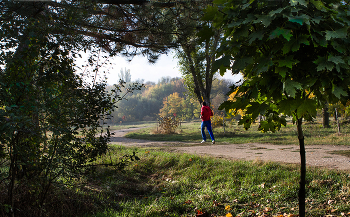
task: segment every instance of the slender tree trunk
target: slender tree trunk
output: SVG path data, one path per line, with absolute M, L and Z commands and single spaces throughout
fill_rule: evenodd
M 337 122 L 338 134 L 342 133 L 340 131 L 340 126 L 339 119 L 337 111 L 337 108 L 335 108 L 335 118 Z
M 301 159 L 300 170 L 300 180 L 299 199 L 299 217 L 305 217 L 305 196 L 306 172 L 306 157 L 305 150 L 304 137 L 302 129 L 302 118 L 301 118 L 297 120 L 297 125 L 298 137 L 300 148 L 300 155 Z
M 329 122 L 329 114 L 328 109 L 328 105 L 327 102 L 324 106 L 323 111 L 323 126 L 324 128 L 328 128 L 330 127 Z

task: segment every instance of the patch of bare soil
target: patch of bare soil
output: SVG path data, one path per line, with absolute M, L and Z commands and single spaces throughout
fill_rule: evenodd
M 198 143 L 178 142 L 166 142 L 156 141 L 140 140 L 125 138 L 125 134 L 131 131 L 139 129 L 140 128 L 132 128 L 128 129 L 113 131 L 114 134 L 111 139 L 111 143 L 119 143 L 124 146 L 145 147 L 164 147 L 166 150 L 171 151 L 202 155 L 207 155 L 220 158 L 243 160 L 253 160 L 270 161 L 295 164 L 300 164 L 300 160 L 299 145 L 278 145 L 253 143 L 245 144 L 233 144 L 217 143 L 213 146 L 210 142 L 202 144 L 198 140 Z M 330 145 L 314 146 L 308 145 L 306 148 L 306 160 L 307 166 L 318 167 L 341 170 L 350 170 L 350 158 L 338 154 L 334 154 L 334 152 L 343 151 L 350 152 L 350 146 L 334 146 Z

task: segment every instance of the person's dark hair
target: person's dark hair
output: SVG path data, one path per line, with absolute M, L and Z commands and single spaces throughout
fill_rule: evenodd
M 208 105 L 207 104 L 205 101 L 201 104 L 204 106 Z

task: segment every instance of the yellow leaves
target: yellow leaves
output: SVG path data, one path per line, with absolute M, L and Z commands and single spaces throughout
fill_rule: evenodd
M 282 214 L 284 215 L 279 215 L 273 217 L 296 217 L 299 215 L 289 214 Z
M 230 205 L 226 205 L 228 206 L 225 206 L 225 210 L 230 211 L 231 209 Z
M 183 98 L 179 96 L 179 95 L 176 91 L 175 93 L 171 94 L 163 100 L 163 106 L 160 110 L 160 115 L 163 116 L 169 116 L 175 114 L 179 114 L 179 115 L 183 113 L 183 109 L 185 102 Z
M 175 129 L 179 126 L 179 121 L 174 117 L 166 116 L 168 117 L 160 117 L 159 122 L 158 120 L 159 124 L 160 132 L 166 134 L 168 134 L 175 133 Z
M 227 216 L 225 217 L 232 217 L 234 216 L 230 213 L 229 213 L 225 215 Z
M 221 116 L 216 115 L 212 116 L 211 121 L 211 123 L 213 128 L 220 126 L 224 125 L 223 124 L 223 118 L 225 117 Z
M 235 88 L 237 89 L 229 95 L 228 101 L 236 102 L 235 101 L 237 100 L 234 98 L 239 97 L 243 95 L 242 93 L 238 94 L 239 88 Z M 232 109 L 231 108 L 230 113 L 234 115 L 238 114 L 239 115 L 244 116 L 244 111 L 240 109 L 236 110 L 237 109 Z

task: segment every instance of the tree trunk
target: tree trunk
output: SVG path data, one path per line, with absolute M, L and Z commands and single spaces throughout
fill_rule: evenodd
M 337 111 L 337 108 L 335 108 L 335 117 L 337 122 L 338 134 L 342 133 L 340 131 L 340 125 Z
M 324 106 L 323 111 L 323 126 L 324 128 L 328 128 L 330 127 L 329 122 L 329 114 L 328 109 L 328 105 L 327 102 Z
M 184 51 L 186 54 L 188 63 L 190 66 L 190 70 L 193 78 L 194 84 L 194 92 L 197 97 L 198 100 L 201 105 L 203 101 L 203 100 L 201 92 L 202 87 L 201 89 L 200 85 L 201 85 L 199 81 L 198 76 L 196 73 L 195 67 L 194 67 L 190 49 L 189 49 L 184 46 L 183 47 Z
M 305 194 L 306 174 L 306 157 L 305 150 L 304 137 L 302 129 L 302 118 L 301 118 L 297 120 L 297 125 L 298 137 L 300 148 L 300 155 L 301 159 L 300 170 L 300 180 L 299 199 L 299 217 L 305 217 Z

